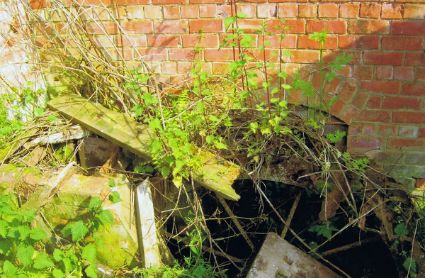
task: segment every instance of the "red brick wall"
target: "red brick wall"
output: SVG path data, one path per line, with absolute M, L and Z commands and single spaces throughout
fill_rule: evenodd
M 425 0 L 394 0 L 390 2 L 374 1 L 251 0 L 236 3 L 236 12 L 245 14 L 247 18 L 239 20 L 239 27 L 251 33 L 258 47 L 261 43 L 255 31 L 265 20 L 270 31 L 282 18 L 290 28 L 284 41 L 284 46 L 292 55 L 285 67 L 290 72 L 306 69 L 319 58 L 318 45 L 307 38 L 309 33 L 326 30 L 330 35 L 326 45 L 328 57 L 340 52 L 350 53 L 354 58 L 353 62 L 343 70 L 341 79 L 329 85 L 328 90 L 340 93 L 340 98 L 330 112 L 349 124 L 348 146 L 350 151 L 369 155 L 385 163 L 388 171 L 395 175 L 407 175 L 411 177 L 425 177 Z M 149 61 L 155 70 L 165 75 L 183 77 L 187 75 L 190 64 L 196 57 L 205 61 L 204 69 L 214 74 L 222 73 L 227 63 L 233 59 L 233 49 L 220 47 L 224 36 L 224 18 L 235 13 L 229 2 L 222 0 L 87 0 L 86 4 L 100 5 L 92 10 L 96 18 L 102 21 L 103 26 L 88 22 L 89 30 L 115 59 L 133 60 L 139 58 Z M 48 7 L 46 1 L 32 0 L 31 4 L 34 9 Z M 270 37 L 271 43 L 268 51 L 277 50 L 278 34 Z M 118 20 L 114 23 L 104 9 L 118 15 Z M 205 47 L 201 53 L 195 55 L 195 45 Z M 292 97 L 293 102 L 303 102 L 297 95 Z M 203 34 L 199 44 L 200 30 Z

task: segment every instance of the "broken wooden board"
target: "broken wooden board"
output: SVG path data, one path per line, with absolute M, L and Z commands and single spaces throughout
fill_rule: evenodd
M 91 102 L 85 98 L 74 95 L 67 95 L 55 98 L 48 103 L 48 107 L 60 113 L 75 123 L 79 124 L 88 130 L 146 159 L 150 159 L 149 149 L 151 140 L 154 136 L 147 126 L 139 124 L 136 121 L 122 113 L 110 110 L 97 103 Z M 227 199 L 234 200 L 239 200 L 240 196 L 236 193 L 232 187 L 233 182 L 237 179 L 242 170 L 235 164 L 204 150 L 199 150 L 201 160 L 199 168 L 195 169 L 193 176 L 194 180 L 201 185 L 211 190 L 216 192 Z
M 275 233 L 269 233 L 266 238 L 246 278 L 258 278 L 281 277 L 305 277 L 328 278 L 332 278 L 341 277 L 313 258 L 283 239 Z
M 142 255 L 145 267 L 161 267 L 161 257 L 159 247 L 159 240 L 157 236 L 157 232 L 154 211 L 154 207 L 152 199 L 152 194 L 150 189 L 151 185 L 149 179 L 149 177 L 137 186 L 135 191 L 136 207 L 136 213 L 138 229 L 139 248 L 141 248 L 140 254 Z

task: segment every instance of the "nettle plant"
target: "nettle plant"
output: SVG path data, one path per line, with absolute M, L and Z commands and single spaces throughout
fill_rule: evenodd
M 352 60 L 350 56 L 343 54 L 336 56 L 332 62 L 324 62 L 324 48 L 327 36 L 325 32 L 311 33 L 310 38 L 320 44 L 320 59 L 317 66 L 320 73 L 320 83 L 318 88 L 314 87 L 311 81 L 302 78 L 300 74 L 294 74 L 290 79 L 285 69 L 285 61 L 291 56 L 290 52 L 282 47 L 287 28 L 283 22 L 272 31 L 265 22 L 255 33 L 259 36 L 260 48 L 254 48 L 255 37 L 238 27 L 238 19 L 245 17 L 240 14 L 225 19 L 226 36 L 222 47 L 233 48 L 235 55 L 233 62 L 229 62 L 227 74 L 221 78 L 212 76 L 202 70 L 202 61 L 195 61 L 191 70 L 192 84 L 175 94 L 162 95 L 153 84 L 152 75 L 141 70 L 131 71 L 125 86 L 129 93 L 138 97 L 138 104 L 133 107 L 132 111 L 135 118 L 148 125 L 157 136 L 151 140 L 151 153 L 155 167 L 164 177 L 172 176 L 175 185 L 180 186 L 190 177 L 191 170 L 199 166 L 199 159 L 195 144 L 218 152 L 228 150 L 226 136 L 230 135 L 234 126 L 232 115 L 240 113 L 248 113 L 251 117 L 247 119 L 244 126 L 244 140 L 250 144 L 246 151 L 248 158 L 256 162 L 265 143 L 273 137 L 291 133 L 292 129 L 285 121 L 288 115 L 288 96 L 294 90 L 300 91 L 309 100 L 309 114 L 305 122 L 314 129 L 319 129 L 325 124 L 326 118 L 319 111 L 328 111 L 338 96 L 326 96 L 325 85 L 335 79 L 339 71 Z M 267 38 L 272 36 L 279 32 L 280 43 L 277 50 L 271 52 L 269 48 L 271 43 Z M 331 138 L 334 142 L 343 138 L 340 133 Z M 269 62 L 270 57 L 275 57 L 275 62 Z M 198 47 L 195 51 L 203 51 Z
M 57 278 L 66 277 L 98 277 L 96 266 L 96 246 L 91 236 L 100 226 L 112 223 L 113 219 L 112 215 L 109 211 L 102 209 L 102 201 L 97 197 L 91 198 L 87 206 L 87 216 L 82 220 L 70 221 L 56 236 L 55 240 L 51 239 L 44 229 L 32 226 L 35 221 L 36 211 L 18 207 L 15 195 L 2 193 L 0 197 L 0 259 L 2 263 L 0 270 L 1 277 L 53 277 Z

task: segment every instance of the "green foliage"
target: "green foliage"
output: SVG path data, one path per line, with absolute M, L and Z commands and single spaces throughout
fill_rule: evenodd
M 334 144 L 339 142 L 346 136 L 346 132 L 345 131 L 337 130 L 333 133 L 330 133 L 326 134 L 326 138 L 330 143 Z
M 395 235 L 399 237 L 403 237 L 408 235 L 409 232 L 407 227 L 405 223 L 401 222 L 402 223 L 399 223 L 395 226 L 394 231 Z
M 325 224 L 320 224 L 312 226 L 309 229 L 310 232 L 313 232 L 320 236 L 325 237 L 323 238 L 329 239 L 331 238 L 334 231 L 337 231 L 336 227 L 331 223 L 323 223 Z
M 213 267 L 209 263 L 204 260 L 203 256 L 202 247 L 204 239 L 201 229 L 195 226 L 195 227 L 187 236 L 184 242 L 189 242 L 188 246 L 190 250 L 189 256 L 184 257 L 184 261 L 183 265 L 179 265 L 177 262 L 172 266 L 164 266 L 153 268 L 135 270 L 135 272 L 146 278 L 156 277 L 169 278 L 180 277 L 185 278 L 222 277 L 226 277 L 224 273 L 215 271 Z
M 407 257 L 403 263 L 403 268 L 409 273 L 409 277 L 417 277 L 417 264 L 415 260 L 411 257 Z
M 96 197 L 90 199 L 87 206 L 88 214 L 84 220 L 72 221 L 65 226 L 61 232 L 61 237 L 68 238 L 72 241 L 67 243 L 52 241 L 44 230 L 32 226 L 36 216 L 35 211 L 19 208 L 14 196 L 9 194 L 0 194 L 0 277 L 50 277 L 50 273 L 54 278 L 65 277 L 82 277 L 84 272 L 87 277 L 97 277 L 97 271 L 95 266 L 96 260 L 96 251 L 95 244 L 90 237 L 94 231 L 102 225 L 112 223 L 112 216 L 110 212 L 102 209 L 102 203 L 100 199 Z M 50 251 L 53 246 L 54 248 L 53 252 Z

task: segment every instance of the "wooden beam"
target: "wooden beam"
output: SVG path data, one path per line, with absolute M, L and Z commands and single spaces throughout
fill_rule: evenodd
M 75 123 L 79 124 L 84 128 L 128 150 L 145 159 L 150 160 L 149 145 L 154 135 L 147 126 L 138 123 L 130 117 L 122 113 L 108 109 L 97 103 L 94 103 L 82 97 L 74 95 L 67 95 L 55 98 L 48 103 L 48 107 L 58 112 Z M 234 200 L 239 200 L 240 196 L 236 193 L 232 187 L 233 182 L 238 178 L 241 172 L 240 167 L 233 163 L 204 150 L 199 150 L 198 153 L 201 160 L 200 167 L 194 170 L 193 177 L 195 182 L 217 193 L 227 199 Z

